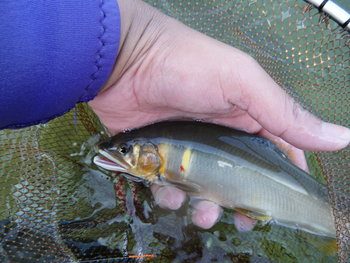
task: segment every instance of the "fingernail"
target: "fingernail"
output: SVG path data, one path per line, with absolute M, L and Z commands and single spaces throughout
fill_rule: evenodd
M 322 130 L 327 139 L 328 139 L 337 144 L 338 144 L 339 147 L 343 148 L 347 146 L 350 142 L 350 129 L 347 128 L 342 126 L 337 125 L 330 123 L 323 123 L 322 126 Z
M 166 189 L 162 188 L 159 188 L 155 193 L 155 201 L 158 205 L 162 206 L 166 206 L 168 204 L 168 200 L 166 198 Z
M 250 218 L 238 212 L 234 212 L 234 224 L 236 228 L 239 232 L 248 232 L 252 230 L 255 226 L 257 224 L 257 220 L 255 219 Z
M 219 220 L 222 213 L 222 208 L 216 204 L 209 201 L 204 201 L 202 200 L 197 203 L 194 210 L 193 209 L 192 217 L 192 221 L 198 226 L 204 229 L 208 229 L 210 228 Z
M 164 186 L 166 187 L 162 187 L 156 192 L 155 197 L 155 201 L 160 207 L 173 210 L 176 210 L 180 208 L 185 198 L 185 194 L 181 191 L 175 188 L 171 188 Z

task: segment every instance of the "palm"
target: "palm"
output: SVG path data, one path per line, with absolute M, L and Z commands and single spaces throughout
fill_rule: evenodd
M 163 55 L 152 60 L 152 64 L 145 62 L 145 66 L 141 65 L 136 72 L 126 72 L 120 80 L 93 100 L 90 104 L 106 126 L 114 132 L 129 128 L 133 128 L 157 121 L 175 118 L 190 118 L 207 120 L 253 132 L 257 132 L 262 127 L 241 107 L 248 107 L 241 99 L 243 86 L 240 82 L 242 63 L 252 63 L 251 59 L 236 49 L 230 48 L 233 54 L 230 59 L 225 56 L 227 47 L 223 45 L 224 49 L 217 52 L 222 54 L 205 53 L 204 49 L 184 50 L 180 45 L 168 55 L 164 50 Z M 255 63 L 256 71 L 262 71 L 260 67 Z M 240 66 L 235 66 L 236 61 L 240 59 Z M 226 64 L 226 69 L 221 66 Z
M 118 82 L 95 98 L 90 104 L 105 125 L 114 132 L 118 132 L 124 129 L 142 126 L 149 123 L 172 118 L 194 118 L 212 121 L 255 132 L 262 127 L 245 111 L 237 106 L 245 104 L 239 100 L 242 93 L 239 81 L 225 82 L 219 64 L 226 61 L 219 61 L 215 64 L 204 63 L 215 59 L 208 56 L 203 56 L 200 52 L 193 50 L 190 55 L 176 56 L 159 57 L 151 65 L 147 63 L 143 70 L 139 70 L 135 72 L 126 72 Z M 161 187 L 153 184 L 152 189 L 157 203 L 166 208 L 177 209 L 185 199 L 185 193 L 171 186 Z M 198 225 L 205 228 L 211 227 L 215 223 L 221 212 L 221 208 L 214 203 L 203 201 L 197 204 L 193 212 L 193 221 Z M 256 222 L 242 215 L 237 215 L 235 221 L 238 230 L 250 230 Z M 230 96 L 226 94 L 227 85 L 232 89 Z M 172 54 L 181 54 L 181 50 L 175 50 Z M 239 72 L 231 72 L 239 77 Z M 238 98 L 236 102 L 229 99 Z M 239 51 L 235 50 L 238 54 L 242 55 Z
M 268 75 L 253 59 L 238 50 L 216 41 L 194 31 L 186 33 L 178 38 L 171 35 L 170 42 L 164 41 L 159 45 L 155 44 L 117 76 L 112 84 L 108 83 L 106 88 L 89 104 L 107 128 L 115 133 L 127 129 L 131 129 L 155 122 L 168 119 L 191 118 L 213 122 L 245 130 L 249 132 L 258 132 L 262 135 L 282 142 L 295 156 L 294 161 L 302 168 L 307 169 L 303 152 L 280 139 L 280 137 L 298 147 L 311 150 L 334 150 L 347 146 L 348 139 L 343 139 L 327 134 L 327 130 L 334 130 L 334 134 L 347 132 L 345 128 L 322 122 L 304 110 L 291 99 Z M 153 185 L 152 190 L 158 203 L 162 206 L 173 209 L 178 208 L 185 199 L 185 194 L 175 188 Z M 205 201 L 196 205 L 193 214 L 193 220 L 196 224 L 205 228 L 211 227 L 219 217 L 220 209 L 217 205 Z M 235 223 L 238 229 L 245 230 L 249 229 L 253 226 L 254 222 L 245 216 L 237 215 Z M 182 32 L 191 30 L 180 25 Z

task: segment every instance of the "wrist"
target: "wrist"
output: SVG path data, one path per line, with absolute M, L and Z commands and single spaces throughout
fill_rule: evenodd
M 156 49 L 155 45 L 159 45 L 160 36 L 164 30 L 165 26 L 170 18 L 163 14 L 158 10 L 139 0 L 117 0 L 120 9 L 121 29 L 120 41 L 119 45 L 118 56 L 112 72 L 109 79 L 102 89 L 104 91 L 118 82 L 122 78 L 124 74 L 137 64 L 143 63 L 151 49 Z

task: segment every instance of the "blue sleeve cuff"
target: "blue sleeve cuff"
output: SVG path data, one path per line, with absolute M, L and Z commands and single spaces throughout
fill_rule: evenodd
M 45 122 L 70 110 L 77 102 L 86 102 L 94 98 L 99 90 L 107 80 L 114 66 L 118 50 L 120 34 L 120 17 L 118 5 L 116 0 L 52 0 L 48 1 L 38 0 L 33 1 L 21 0 L 4 0 L 0 5 L 0 115 L 0 129 L 9 128 L 18 128 Z

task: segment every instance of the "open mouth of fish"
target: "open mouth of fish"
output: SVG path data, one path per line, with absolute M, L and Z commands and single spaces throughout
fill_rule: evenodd
M 145 183 L 144 179 L 139 177 L 139 176 L 131 174 L 128 170 L 129 165 L 123 160 L 119 160 L 119 159 L 112 156 L 109 153 L 102 150 L 99 150 L 100 155 L 95 156 L 93 160 L 94 163 L 98 166 L 110 171 L 114 171 L 122 173 L 125 177 L 133 181 L 138 182 L 143 182 Z
M 99 155 L 98 155 L 94 157 L 93 162 L 97 165 L 107 170 L 121 172 L 126 172 L 127 170 L 127 166 L 120 160 L 112 156 L 108 153 L 102 150 L 99 150 Z

